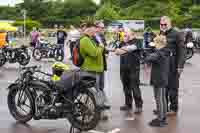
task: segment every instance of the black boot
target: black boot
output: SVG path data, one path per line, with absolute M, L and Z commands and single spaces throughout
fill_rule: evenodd
M 168 125 L 167 120 L 166 122 L 166 118 L 162 119 L 161 119 L 155 118 L 157 119 L 153 119 L 149 124 L 150 126 L 155 127 L 164 127 Z
M 120 110 L 123 111 L 127 111 L 132 110 L 132 106 L 124 105 L 120 107 Z

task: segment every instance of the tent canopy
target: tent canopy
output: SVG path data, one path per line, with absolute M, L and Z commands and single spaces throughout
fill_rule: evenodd
M 0 22 L 0 31 L 17 31 L 17 27 L 12 26 L 10 23 L 2 22 Z

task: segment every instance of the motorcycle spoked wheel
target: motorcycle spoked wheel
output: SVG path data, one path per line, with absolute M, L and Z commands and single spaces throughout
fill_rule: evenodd
M 63 61 L 64 59 L 64 51 L 61 49 L 55 49 L 54 52 L 54 59 L 57 61 Z
M 72 126 L 82 131 L 87 131 L 95 128 L 100 120 L 100 112 L 97 106 L 97 105 L 94 94 L 87 89 L 83 89 L 75 96 L 74 97 L 74 101 L 73 99 L 74 104 L 72 112 L 74 113 L 70 114 L 69 113 L 68 119 Z
M 12 85 L 8 93 L 7 100 L 8 108 L 11 115 L 18 121 L 22 123 L 25 123 L 29 121 L 33 118 L 34 114 L 34 103 L 31 94 L 29 92 L 20 90 L 19 86 L 15 85 Z M 29 108 L 29 111 L 25 110 L 25 109 Z
M 32 55 L 33 57 L 36 61 L 40 61 L 41 60 L 43 55 L 40 49 L 38 48 L 34 48 Z
M 6 62 L 6 56 L 4 54 L 0 54 L 0 67 L 4 65 Z
M 22 53 L 18 56 L 18 60 L 19 64 L 24 66 L 27 65 L 30 61 L 30 56 L 26 53 Z
M 187 60 L 191 58 L 192 58 L 193 54 L 194 54 L 194 50 L 192 49 L 186 49 L 185 60 Z

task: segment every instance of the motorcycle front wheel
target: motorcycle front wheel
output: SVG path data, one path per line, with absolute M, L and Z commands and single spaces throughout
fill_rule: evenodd
M 64 51 L 61 49 L 55 49 L 54 52 L 54 57 L 56 61 L 63 61 L 64 59 Z
M 7 98 L 7 102 L 10 114 L 18 121 L 22 123 L 25 123 L 29 121 L 33 118 L 34 114 L 34 103 L 32 97 L 29 92 L 28 92 L 24 90 L 20 90 L 22 89 L 18 87 L 20 86 L 14 85 L 10 87 L 9 90 Z

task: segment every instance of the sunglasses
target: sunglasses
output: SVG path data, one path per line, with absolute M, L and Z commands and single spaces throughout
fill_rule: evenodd
M 160 26 L 167 26 L 167 24 L 160 24 Z

